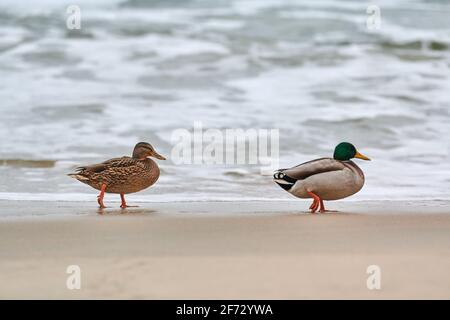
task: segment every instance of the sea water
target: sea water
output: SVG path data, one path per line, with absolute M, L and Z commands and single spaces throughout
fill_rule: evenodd
M 350 199 L 450 199 L 450 2 L 443 1 L 372 1 L 380 10 L 380 25 L 374 30 L 368 27 L 367 3 L 359 1 L 217 0 L 193 1 L 185 0 L 71 1 L 47 0 L 28 2 L 0 0 L 0 199 L 73 200 L 94 200 L 96 191 L 65 175 L 78 165 L 94 163 L 118 156 L 130 155 L 135 142 L 147 141 L 170 160 L 159 162 L 163 173 L 155 186 L 132 197 L 136 201 L 162 201 L 291 199 L 290 195 L 274 184 L 270 175 L 262 175 L 258 166 L 237 164 L 208 165 L 202 164 L 175 164 L 170 158 L 173 147 L 172 134 L 177 129 L 192 130 L 195 122 L 201 122 L 204 128 L 227 129 L 279 129 L 280 167 L 289 167 L 317 157 L 332 156 L 335 145 L 342 141 L 352 142 L 362 153 L 372 158 L 372 162 L 356 161 L 366 174 L 366 184 L 362 191 Z M 81 11 L 81 30 L 70 30 L 66 28 L 67 7 L 76 3 Z

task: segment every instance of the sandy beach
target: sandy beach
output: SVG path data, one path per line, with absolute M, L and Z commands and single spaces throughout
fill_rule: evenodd
M 25 201 L 0 201 L 2 211 L 0 222 L 0 298 L 120 299 L 125 298 L 150 299 L 281 299 L 351 298 L 364 299 L 431 298 L 450 299 L 450 207 L 447 201 L 398 202 L 338 202 L 330 205 L 341 212 L 313 215 L 305 213 L 306 202 L 298 201 L 274 202 L 205 202 L 183 203 L 140 203 L 141 208 L 117 209 L 118 203 L 110 203 L 114 208 L 104 210 L 100 215 L 93 203 Z M 81 269 L 81 290 L 68 290 L 66 285 L 68 265 L 78 265 Z M 378 265 L 381 269 L 381 290 L 368 290 L 366 285 L 368 265 Z

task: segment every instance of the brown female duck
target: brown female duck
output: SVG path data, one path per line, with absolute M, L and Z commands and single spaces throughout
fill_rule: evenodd
M 131 158 L 126 156 L 119 158 L 114 158 L 98 164 L 78 167 L 75 172 L 68 175 L 100 191 L 98 198 L 98 203 L 101 208 L 105 208 L 103 201 L 105 192 L 108 193 L 120 194 L 121 198 L 121 208 L 129 207 L 126 203 L 124 195 L 137 192 L 147 188 L 154 184 L 159 179 L 160 171 L 158 165 L 152 160 L 147 157 L 154 157 L 161 160 L 165 160 L 165 158 L 156 152 L 150 144 L 145 142 L 139 142 L 135 147 Z

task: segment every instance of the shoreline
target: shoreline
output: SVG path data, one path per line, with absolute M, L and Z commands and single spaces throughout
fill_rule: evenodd
M 450 208 L 447 203 L 426 202 L 396 203 L 339 203 L 341 213 L 306 214 L 307 202 L 297 201 L 282 205 L 271 203 L 219 203 L 161 204 L 121 210 L 117 208 L 107 209 L 106 214 L 98 215 L 94 203 L 38 203 L 0 203 L 10 213 L 22 210 L 38 214 L 0 218 L 0 298 L 81 299 L 381 299 L 448 299 L 450 295 Z M 368 265 L 379 265 L 382 273 L 381 290 L 368 290 L 366 286 Z M 69 265 L 78 265 L 81 269 L 81 290 L 69 290 L 66 286 L 67 275 L 66 270 Z
M 221 216 L 272 215 L 310 215 L 309 208 L 311 201 L 295 199 L 282 201 L 266 200 L 257 201 L 253 200 L 235 201 L 219 200 L 207 201 L 151 202 L 128 201 L 130 205 L 138 205 L 122 210 L 118 201 L 108 201 L 106 209 L 100 210 L 95 201 L 57 201 L 35 200 L 0 200 L 0 222 L 9 220 L 31 218 L 84 217 L 103 215 L 108 216 L 116 215 L 145 216 L 161 215 L 166 217 L 187 215 L 192 216 Z M 408 200 L 402 201 L 398 200 L 388 201 L 379 200 L 345 201 L 345 200 L 325 202 L 326 208 L 337 211 L 318 215 L 341 215 L 354 214 L 358 215 L 415 214 L 450 214 L 450 200 Z

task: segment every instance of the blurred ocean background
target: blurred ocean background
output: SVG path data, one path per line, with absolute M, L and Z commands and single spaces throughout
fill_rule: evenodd
M 324 0 L 306 1 L 272 0 L 131 0 L 125 1 L 95 0 L 44 0 L 31 2 L 0 0 L 0 199 L 95 200 L 96 191 L 66 176 L 74 167 L 130 154 L 136 141 L 149 141 L 163 155 L 170 156 L 172 131 L 181 128 L 192 129 L 194 121 L 202 121 L 204 128 L 280 128 L 280 167 L 288 167 L 317 157 L 331 156 L 335 145 L 343 140 L 353 142 L 361 152 L 372 158 L 372 162 L 357 161 L 366 174 L 366 184 L 362 191 L 350 199 L 450 199 L 450 1 L 338 1 Z M 162 176 L 154 187 L 132 196 L 129 201 L 175 201 L 253 199 L 292 199 L 289 195 L 273 183 L 270 176 L 261 175 L 257 166 L 221 166 L 175 165 L 170 161 L 161 162 Z M 81 9 L 81 30 L 67 30 L 66 25 L 66 7 L 76 3 Z M 372 32 L 366 28 L 367 7 L 370 3 L 381 7 L 381 29 Z

